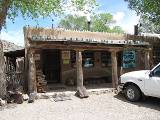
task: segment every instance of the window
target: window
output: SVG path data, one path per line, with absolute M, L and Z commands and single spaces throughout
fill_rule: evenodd
M 122 62 L 123 55 L 123 52 L 118 52 L 117 55 L 117 63 L 118 67 L 121 67 L 122 65 L 123 60 Z
M 82 59 L 83 57 L 82 62 L 83 67 L 88 68 L 95 66 L 94 65 L 94 52 L 92 51 L 84 51 L 82 54 Z
M 92 51 L 85 51 L 83 52 L 82 53 L 82 63 L 83 67 L 88 68 L 95 66 L 94 65 L 94 52 Z M 71 66 L 74 67 L 76 66 L 76 51 L 71 51 L 71 55 L 70 53 L 71 57 Z
M 111 53 L 106 51 L 102 52 L 101 53 L 101 61 L 102 67 L 112 66 L 111 65 Z
M 76 64 L 76 51 L 71 50 L 73 51 L 70 52 L 70 56 L 71 60 L 70 58 L 71 67 L 75 68 Z
M 159 63 L 160 61 L 160 55 L 159 57 L 160 53 L 160 49 L 159 46 L 154 46 L 153 49 L 153 62 L 155 65 Z
M 160 66 L 159 66 L 156 68 L 155 69 L 153 72 L 153 76 L 158 77 L 160 77 Z

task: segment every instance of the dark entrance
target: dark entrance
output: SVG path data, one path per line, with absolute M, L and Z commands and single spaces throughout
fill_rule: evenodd
M 60 51 L 58 50 L 43 50 L 42 55 L 43 59 L 42 57 L 43 63 L 43 72 L 45 75 L 46 79 L 49 84 L 52 83 L 59 83 L 60 81 Z

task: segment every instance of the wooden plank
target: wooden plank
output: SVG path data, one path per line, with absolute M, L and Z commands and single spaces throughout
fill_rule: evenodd
M 117 88 L 118 84 L 118 79 L 117 66 L 117 53 L 116 55 L 117 52 L 116 51 L 112 51 L 111 53 L 112 67 L 112 82 L 113 88 Z
M 28 58 L 29 58 L 29 65 L 28 80 L 28 87 L 29 93 L 32 93 L 37 92 L 36 83 L 36 69 L 34 55 L 34 51 L 30 51 Z
M 150 52 L 151 51 L 147 50 L 145 52 L 145 69 L 148 70 L 150 69 Z
M 28 59 L 28 50 L 27 43 L 28 43 L 27 39 L 28 41 L 27 36 L 28 35 L 27 32 L 26 27 L 24 27 L 23 30 L 24 34 L 24 38 L 25 50 L 25 55 L 24 68 L 25 66 L 24 71 L 24 91 L 28 92 L 28 62 L 29 64 Z
M 3 45 L 0 39 L 0 98 L 4 98 L 6 96 L 7 92 L 7 86 L 5 72 L 5 64 L 3 50 Z
M 82 87 L 83 85 L 83 75 L 82 62 L 82 55 L 80 51 L 76 51 L 76 57 L 77 71 L 77 85 L 78 87 Z
M 71 43 L 73 44 L 65 44 L 62 42 L 51 42 L 47 41 L 49 42 L 31 42 L 30 44 L 30 48 L 39 49 L 59 49 L 63 50 L 61 49 L 66 50 L 76 49 L 91 50 L 102 50 L 117 49 L 123 51 L 121 50 L 125 49 L 125 47 L 126 45 L 106 45 L 100 44 L 102 45 L 96 44 L 80 44 L 82 43 L 77 44 Z M 142 50 L 143 49 L 147 49 L 147 46 L 135 46 L 127 45 L 127 47 L 130 48 L 134 49 L 138 49 Z
M 83 85 L 83 76 L 82 61 L 82 55 L 81 51 L 76 51 L 76 58 L 77 72 L 77 89 L 76 96 L 80 97 L 81 98 L 85 98 L 89 97 L 88 93 L 86 89 Z

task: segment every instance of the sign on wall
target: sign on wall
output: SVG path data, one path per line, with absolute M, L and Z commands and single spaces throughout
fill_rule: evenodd
M 136 60 L 136 55 L 134 50 L 130 50 L 132 51 L 124 51 L 123 54 L 123 68 L 132 68 L 136 67 L 136 62 L 135 64 Z
M 70 59 L 70 51 L 62 51 L 62 59 Z
M 40 54 L 35 54 L 35 60 L 40 60 Z
M 63 64 L 69 64 L 70 60 L 70 51 L 62 51 L 62 56 Z

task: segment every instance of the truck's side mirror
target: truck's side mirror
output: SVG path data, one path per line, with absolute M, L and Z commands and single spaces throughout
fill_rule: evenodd
M 152 77 L 153 76 L 153 72 L 151 71 L 150 70 L 149 77 Z

